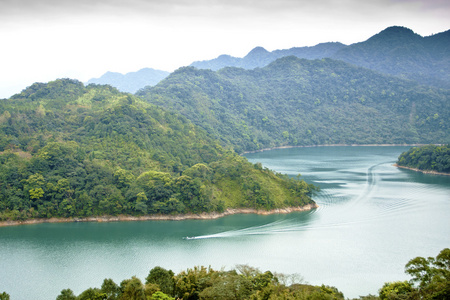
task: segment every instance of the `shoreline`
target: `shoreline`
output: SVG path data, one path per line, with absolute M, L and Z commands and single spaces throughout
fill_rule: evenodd
M 100 223 L 105 222 L 116 222 L 139 221 L 170 221 L 193 220 L 212 220 L 235 214 L 256 214 L 261 215 L 282 214 L 286 214 L 294 212 L 307 211 L 320 207 L 315 203 L 297 207 L 277 208 L 279 209 L 266 210 L 247 208 L 229 208 L 221 213 L 216 212 L 195 214 L 163 215 L 159 214 L 154 215 L 136 216 L 121 215 L 117 216 L 103 216 L 80 218 L 75 217 L 67 218 L 32 219 L 21 221 L 0 221 L 0 227 L 38 224 L 47 223 L 64 223 L 87 222 L 96 222 Z
M 383 147 L 398 146 L 405 146 L 416 147 L 420 146 L 429 145 L 430 144 L 321 144 L 317 145 L 309 145 L 289 146 L 291 145 L 273 147 L 269 148 L 265 148 L 257 150 L 251 151 L 245 151 L 240 155 L 252 153 L 256 153 L 266 151 L 281 149 L 300 148 L 326 147 L 355 147 L 359 146 L 364 147 L 379 146 Z M 444 145 L 442 144 L 432 144 L 435 145 Z
M 395 167 L 405 169 L 414 171 L 419 172 L 426 174 L 436 175 L 449 176 L 450 176 L 450 173 L 446 173 L 429 170 L 423 170 L 415 168 L 403 166 L 397 165 L 399 164 L 394 164 Z

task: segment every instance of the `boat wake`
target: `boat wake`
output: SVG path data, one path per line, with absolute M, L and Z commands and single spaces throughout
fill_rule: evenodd
M 363 187 L 357 195 L 352 195 L 351 200 L 342 205 L 336 205 L 340 202 L 335 200 L 337 191 L 340 194 L 345 193 L 345 189 L 322 191 L 322 197 L 325 202 L 319 204 L 320 209 L 309 212 L 307 221 L 303 218 L 291 218 L 269 223 L 267 224 L 240 229 L 226 231 L 218 233 L 198 236 L 186 237 L 183 239 L 190 240 L 195 240 L 217 238 L 225 238 L 256 235 L 264 235 L 286 233 L 302 231 L 321 230 L 332 228 L 348 226 L 360 223 L 368 222 L 371 220 L 382 217 L 386 212 L 377 212 L 370 209 L 364 211 L 362 214 L 360 209 L 357 216 L 353 212 L 356 205 L 369 205 L 380 179 L 380 175 L 376 171 L 377 167 L 386 163 L 386 162 L 373 165 L 366 170 L 366 178 L 363 184 Z M 325 222 L 317 222 L 317 219 L 322 217 Z

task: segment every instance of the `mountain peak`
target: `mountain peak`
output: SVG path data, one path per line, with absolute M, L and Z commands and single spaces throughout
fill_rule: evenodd
M 412 30 L 406 27 L 400 26 L 390 26 L 380 32 L 380 34 L 384 33 L 385 34 L 415 34 Z
M 404 42 L 418 40 L 423 38 L 419 35 L 415 33 L 410 29 L 405 27 L 399 26 L 392 26 L 385 29 L 379 33 L 368 39 L 370 40 L 367 41 L 384 41 L 388 43 L 395 42 Z
M 264 48 L 259 46 L 253 49 L 245 56 L 246 58 L 256 56 L 263 55 L 267 55 L 265 54 L 271 53 Z

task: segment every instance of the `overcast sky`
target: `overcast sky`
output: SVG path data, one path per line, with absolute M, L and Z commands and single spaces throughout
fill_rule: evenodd
M 395 25 L 405 26 L 424 37 L 450 29 L 450 0 L 246 0 L 0 0 L 0 98 L 9 97 L 35 82 L 46 82 L 59 78 L 75 78 L 84 82 L 94 77 L 99 77 L 107 71 L 126 73 L 149 67 L 162 70 L 171 71 L 197 60 L 212 59 L 224 53 L 243 58 L 255 46 L 261 46 L 270 51 L 305 46 L 313 46 L 322 42 L 338 41 L 347 44 L 363 41 L 387 27 Z

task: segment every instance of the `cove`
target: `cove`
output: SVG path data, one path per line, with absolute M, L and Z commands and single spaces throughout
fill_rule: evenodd
M 317 185 L 322 189 L 313 197 L 320 207 L 311 211 L 269 215 L 233 215 L 214 220 L 153 221 L 138 222 L 41 224 L 0 228 L 0 290 L 9 293 L 12 299 L 55 299 L 62 289 L 70 288 L 77 294 L 89 287 L 99 287 L 104 278 L 111 278 L 117 283 L 134 275 L 144 280 L 151 268 L 158 265 L 177 272 L 200 264 L 217 268 L 232 268 L 237 264 L 246 264 L 273 272 L 298 273 L 310 284 L 334 285 L 349 298 L 376 293 L 384 282 L 409 279 L 404 272 L 404 265 L 415 256 L 435 256 L 444 248 L 450 246 L 450 177 L 425 174 L 393 167 L 399 154 L 410 147 L 375 147 L 327 147 L 282 149 L 245 154 L 251 162 L 261 162 L 264 167 L 294 176 L 300 173 L 307 182 Z M 191 240 L 182 239 L 187 236 L 196 238 Z

